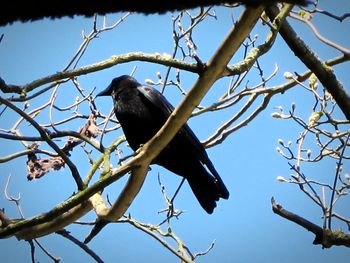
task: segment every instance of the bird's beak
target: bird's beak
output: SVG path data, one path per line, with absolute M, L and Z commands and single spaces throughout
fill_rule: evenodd
M 102 96 L 106 96 L 111 95 L 112 88 L 110 84 L 106 89 L 97 94 L 96 97 Z

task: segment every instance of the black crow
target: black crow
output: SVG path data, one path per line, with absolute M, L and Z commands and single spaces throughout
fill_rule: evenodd
M 139 83 L 132 77 L 127 75 L 123 75 L 112 80 L 111 84 L 103 91 L 96 96 L 112 96 L 115 114 L 123 130 L 127 141 L 131 148 L 135 151 L 153 137 L 160 129 L 172 112 L 174 108 L 164 96 L 160 92 L 153 88 L 148 86 L 144 86 Z M 162 166 L 176 174 L 186 178 L 192 190 L 202 207 L 207 213 L 211 214 L 216 206 L 216 202 L 221 198 L 228 199 L 229 193 L 220 177 L 209 158 L 204 148 L 196 136 L 186 123 L 170 142 L 151 163 Z

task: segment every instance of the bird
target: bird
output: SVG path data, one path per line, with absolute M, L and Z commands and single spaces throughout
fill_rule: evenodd
M 174 108 L 164 95 L 153 87 L 140 84 L 134 77 L 127 75 L 123 75 L 113 79 L 108 87 L 104 90 L 98 93 L 96 97 L 103 96 L 111 96 L 114 104 L 114 113 L 124 133 L 126 139 L 132 150 L 136 152 L 141 146 L 149 141 L 160 129 L 173 111 Z M 187 123 L 182 126 L 174 137 L 168 144 L 151 163 L 159 165 L 176 174 L 185 178 L 202 208 L 209 214 L 212 214 L 217 202 L 220 198 L 225 199 L 229 199 L 229 192 L 215 168 L 202 144 Z

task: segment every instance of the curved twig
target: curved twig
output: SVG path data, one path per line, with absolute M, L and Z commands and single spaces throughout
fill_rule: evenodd
M 65 152 L 62 151 L 52 140 L 46 130 L 45 130 L 32 118 L 23 111 L 15 106 L 15 105 L 4 99 L 0 96 L 0 103 L 1 103 L 7 106 L 13 110 L 29 122 L 39 133 L 49 146 L 50 146 L 61 156 L 64 161 L 68 166 L 76 183 L 79 190 L 83 190 L 83 183 L 78 171 L 76 167 L 73 162 L 69 159 Z

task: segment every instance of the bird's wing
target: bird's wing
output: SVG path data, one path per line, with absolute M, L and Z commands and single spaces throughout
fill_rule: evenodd
M 162 112 L 164 113 L 164 115 L 168 117 L 172 112 L 174 108 L 166 98 L 157 90 L 151 87 L 147 86 L 138 86 L 137 88 L 142 95 Z
M 216 183 L 220 189 L 222 197 L 228 199 L 229 193 L 224 184 L 222 180 L 208 156 L 203 146 L 197 137 L 186 123 L 182 128 L 178 131 L 181 138 L 188 144 L 188 148 L 197 156 L 201 163 L 207 167 L 211 173 L 212 176 L 216 179 Z M 158 110 L 164 114 L 164 118 L 167 119 L 170 115 L 174 109 L 174 108 L 170 103 L 160 92 L 153 88 L 148 86 L 139 86 L 138 89 L 141 95 L 147 100 L 154 106 L 158 108 Z
M 190 145 L 189 146 L 198 157 L 201 162 L 206 165 L 211 172 L 217 179 L 221 181 L 220 177 L 215 169 L 206 152 L 200 141 L 187 124 L 186 124 L 178 131 Z M 174 109 L 170 102 L 157 90 L 151 87 L 147 86 L 139 86 L 138 89 L 143 96 L 155 106 L 164 114 L 165 118 L 168 118 Z

